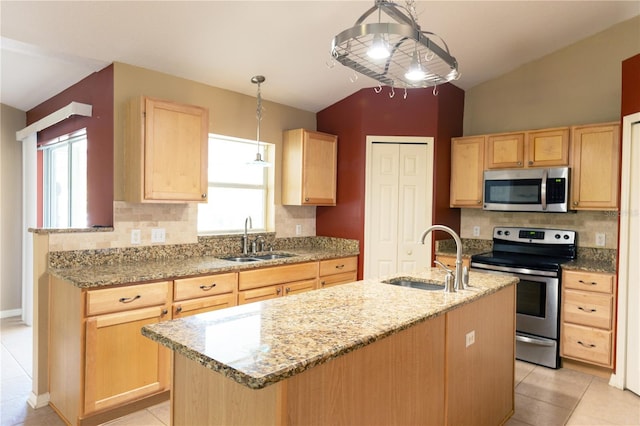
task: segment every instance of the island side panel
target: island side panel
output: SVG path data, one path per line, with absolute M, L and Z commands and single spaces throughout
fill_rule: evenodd
M 515 285 L 511 285 L 492 295 L 485 297 L 447 313 L 447 339 L 446 343 L 447 369 L 447 414 L 446 425 L 496 425 L 504 423 L 514 412 L 515 333 Z M 475 343 L 467 345 L 467 335 L 473 331 Z
M 287 425 L 330 425 L 334 426 L 375 425 L 444 424 L 444 363 L 445 317 L 441 316 L 426 321 L 306 371 L 287 380 Z
M 205 367 L 181 354 L 174 353 L 173 385 L 172 398 L 172 426 L 179 426 L 205 425 L 209 426 L 258 425 L 285 425 L 283 412 L 286 392 L 286 380 L 259 390 L 251 389 Z

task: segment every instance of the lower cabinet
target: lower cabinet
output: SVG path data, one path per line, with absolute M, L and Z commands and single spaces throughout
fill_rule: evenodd
M 217 274 L 174 280 L 174 293 L 172 309 L 173 319 L 175 319 L 210 311 L 235 306 L 237 297 L 237 291 L 238 273 L 235 272 L 231 273 Z
M 353 282 L 357 280 L 357 256 L 352 256 L 352 257 L 324 260 L 320 261 L 319 266 L 319 288 L 324 288 L 347 283 Z
M 238 305 L 242 304 L 271 299 L 277 297 L 295 294 L 313 290 L 317 288 L 318 262 L 309 262 L 305 263 L 271 267 L 239 272 L 238 283 Z
M 562 357 L 601 367 L 613 368 L 613 351 L 615 304 L 615 278 L 614 274 L 576 271 L 563 271 L 562 286 L 562 309 L 561 316 L 562 320 L 560 353 Z

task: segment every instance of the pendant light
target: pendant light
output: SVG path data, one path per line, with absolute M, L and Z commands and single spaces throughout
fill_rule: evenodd
M 261 88 L 261 84 L 266 80 L 264 76 L 260 75 L 256 75 L 251 78 L 251 82 L 254 84 L 257 84 L 257 105 L 256 109 L 257 127 L 257 132 L 256 141 L 257 149 L 256 158 L 252 161 L 251 161 L 246 164 L 259 166 L 264 167 L 270 167 L 272 164 L 262 159 L 262 156 L 260 152 L 260 128 L 262 117 L 262 112 L 263 110 L 262 105 Z

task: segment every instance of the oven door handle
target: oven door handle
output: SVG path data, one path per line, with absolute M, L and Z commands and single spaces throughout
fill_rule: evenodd
M 541 186 L 541 206 L 543 211 L 547 211 L 547 186 L 548 170 L 544 168 L 543 172 Z
M 553 346 L 554 342 L 545 341 L 519 335 L 516 335 L 515 340 L 521 342 L 528 343 L 540 346 Z

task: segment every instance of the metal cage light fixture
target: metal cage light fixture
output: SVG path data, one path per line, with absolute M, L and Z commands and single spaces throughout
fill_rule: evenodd
M 353 27 L 346 29 L 335 36 L 332 42 L 331 53 L 333 59 L 356 72 L 372 78 L 382 84 L 396 88 L 418 88 L 433 87 L 459 78 L 458 63 L 450 53 L 448 47 L 442 38 L 433 33 L 422 30 L 414 18 L 413 1 L 407 1 L 409 8 L 387 0 L 375 0 L 375 4 L 358 19 Z M 377 22 L 364 23 L 377 10 Z M 392 22 L 381 22 L 384 13 Z M 444 47 L 436 44 L 433 38 L 438 38 Z

